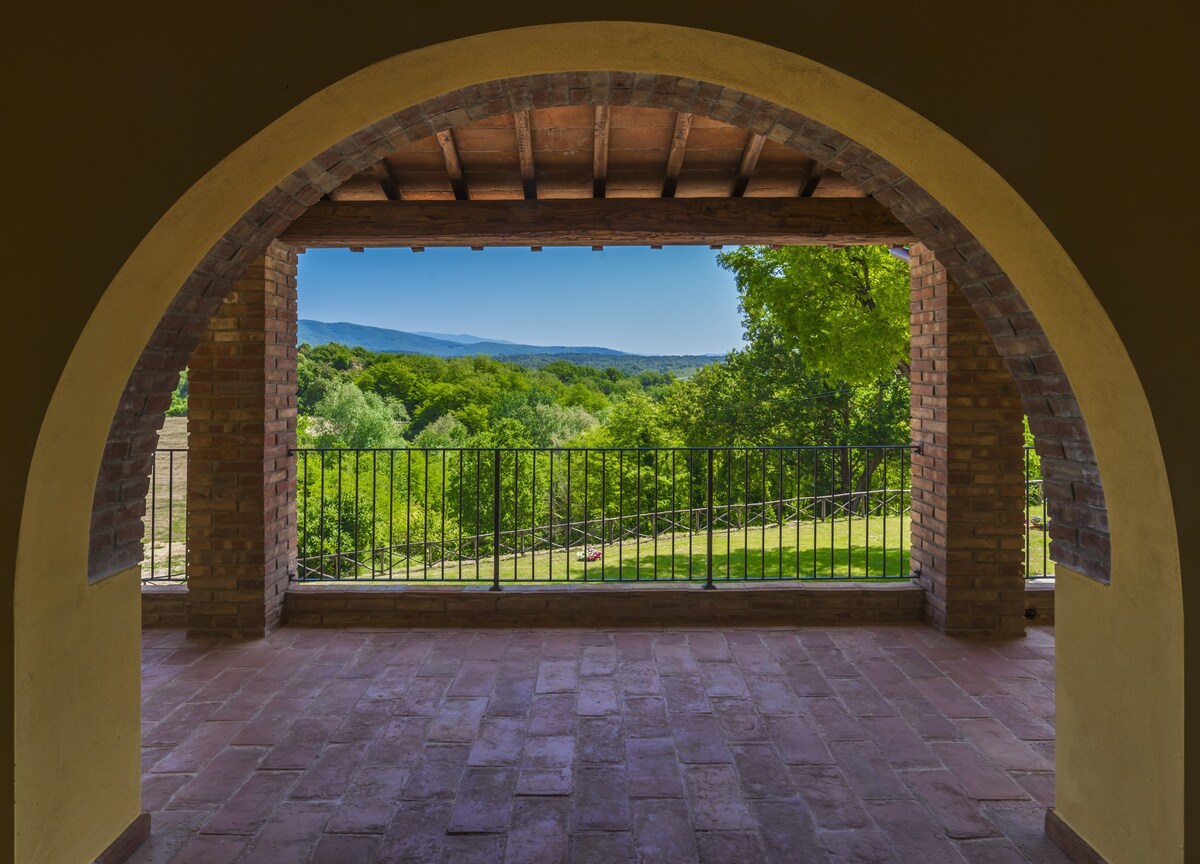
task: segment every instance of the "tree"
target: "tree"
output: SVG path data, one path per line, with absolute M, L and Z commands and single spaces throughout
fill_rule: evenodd
M 408 419 L 403 404 L 396 400 L 383 397 L 376 393 L 365 393 L 350 381 L 341 380 L 332 383 L 324 396 L 316 406 L 314 422 L 309 425 L 309 433 L 313 433 L 318 447 L 381 448 L 406 446 L 401 433 Z
M 633 392 L 609 411 L 604 429 L 607 446 L 624 447 L 663 447 L 672 445 L 669 434 L 662 422 L 659 406 L 642 392 Z
M 414 446 L 421 448 L 457 448 L 466 446 L 467 441 L 470 434 L 466 426 L 450 415 L 444 415 L 424 428 L 414 439 Z
M 806 367 L 830 380 L 854 384 L 872 384 L 900 369 L 908 371 L 909 265 L 878 246 L 852 246 L 834 249 L 810 246 L 775 249 L 749 245 L 717 255 L 719 265 L 735 274 L 749 342 L 763 329 L 772 330 L 782 347 L 798 351 Z
M 188 413 L 188 370 L 185 368 L 180 374 L 179 381 L 175 390 L 172 394 L 170 405 L 166 413 L 168 416 L 175 417 L 182 416 L 186 417 Z

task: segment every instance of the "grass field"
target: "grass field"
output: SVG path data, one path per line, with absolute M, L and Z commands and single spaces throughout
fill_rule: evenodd
M 851 580 L 909 578 L 909 525 L 907 515 L 873 519 L 856 518 L 766 526 L 713 532 L 713 581 L 774 579 Z M 500 556 L 501 583 L 575 581 L 579 582 L 646 581 L 705 581 L 707 569 L 707 535 L 675 533 L 592 547 L 602 552 L 599 560 L 585 562 L 578 559 L 579 547 Z M 463 583 L 485 583 L 493 580 L 494 562 L 490 556 L 476 560 L 453 557 L 458 551 L 452 549 L 445 560 L 425 567 L 420 560 L 404 561 L 403 548 L 397 546 L 390 574 L 381 559 L 376 561 L 374 574 L 368 557 L 345 552 L 342 559 L 342 580 Z M 1028 572 L 1033 575 L 1053 575 L 1053 562 L 1047 559 L 1048 573 L 1042 573 L 1047 539 L 1044 531 L 1029 531 Z M 421 545 L 413 543 L 413 559 L 423 558 Z M 430 542 L 430 553 L 436 554 L 436 543 Z M 326 566 L 333 570 L 332 555 Z
M 907 516 L 869 519 L 858 518 L 784 524 L 713 531 L 713 581 L 752 579 L 825 579 L 908 578 L 908 551 Z M 501 582 L 705 580 L 708 566 L 707 534 L 670 533 L 601 546 L 593 545 L 601 554 L 599 561 L 578 561 L 579 547 L 500 557 Z M 445 560 L 426 568 L 418 561 L 409 562 L 407 569 L 401 552 L 390 576 L 391 580 L 469 582 L 492 580 L 494 563 L 490 557 L 478 561 Z M 358 579 L 371 579 L 369 566 L 358 571 Z M 348 569 L 354 566 L 349 558 L 343 560 Z M 414 555 L 421 555 L 421 548 L 414 544 Z M 389 579 L 384 571 L 374 578 Z

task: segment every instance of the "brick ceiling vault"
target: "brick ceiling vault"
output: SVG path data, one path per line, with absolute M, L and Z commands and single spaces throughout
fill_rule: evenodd
M 743 160 L 759 135 L 764 149 L 789 148 L 802 155 L 795 167 L 819 166 L 820 186 L 830 177 L 848 194 L 868 196 L 881 204 L 938 258 L 980 316 L 1014 378 L 1037 441 L 1055 530 L 1052 549 L 1055 561 L 1104 582 L 1109 576 L 1109 533 L 1099 471 L 1083 417 L 1051 343 L 1017 289 L 986 250 L 953 215 L 887 160 L 833 129 L 776 104 L 715 84 L 663 75 L 615 72 L 591 72 L 526 76 L 479 84 L 403 109 L 368 126 L 305 163 L 269 192 L 206 254 L 178 292 L 135 366 L 114 417 L 94 499 L 88 578 L 99 578 L 136 564 L 141 555 L 140 522 L 153 452 L 173 388 L 207 323 L 246 266 L 299 217 L 323 199 L 344 196 L 368 174 L 386 199 L 397 180 L 380 169 L 390 155 L 409 148 L 436 148 L 447 171 L 448 197 L 460 200 L 470 196 L 470 170 L 456 174 L 450 147 L 456 130 L 481 121 L 568 106 L 665 110 L 743 129 L 749 134 L 728 194 L 744 194 L 755 186 Z M 658 196 L 687 195 L 685 150 L 675 160 L 669 150 Z M 592 153 L 591 195 L 607 193 L 606 166 Z M 535 152 L 532 174 L 527 163 L 517 166 L 524 198 L 537 182 Z M 130 477 L 142 478 L 142 494 L 127 485 Z M 674 124 L 670 142 L 687 141 Z M 794 194 L 813 193 L 807 178 Z

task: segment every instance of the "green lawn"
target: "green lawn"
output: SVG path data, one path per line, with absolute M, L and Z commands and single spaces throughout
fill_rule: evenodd
M 886 518 L 858 518 L 784 524 L 713 531 L 713 580 L 802 578 L 821 579 L 909 578 L 907 517 L 893 516 Z M 586 562 L 577 559 L 578 548 L 500 556 L 501 582 L 560 581 L 596 581 L 705 580 L 708 559 L 706 534 L 670 533 L 601 546 L 593 544 L 603 554 L 599 560 Z M 391 575 L 392 580 L 464 582 L 491 581 L 494 564 L 490 556 L 480 561 L 451 559 L 425 567 L 415 560 L 407 569 L 400 555 Z M 371 577 L 369 566 L 359 571 L 359 579 Z M 386 571 L 375 578 L 389 579 Z M 417 545 L 413 555 L 421 555 Z M 347 571 L 354 565 L 346 561 Z
M 713 581 L 773 579 L 856 580 L 909 578 L 909 517 L 894 515 L 884 520 L 877 517 L 804 522 L 714 531 L 713 542 Z M 705 581 L 707 564 L 706 534 L 672 533 L 600 546 L 592 544 L 602 552 L 600 560 L 585 562 L 577 559 L 579 548 L 500 556 L 501 583 L 561 581 L 591 582 L 636 581 Z M 406 563 L 399 550 L 390 575 L 382 563 L 377 562 L 374 577 L 367 559 L 359 559 L 358 580 L 371 580 L 443 583 L 485 583 L 493 580 L 493 558 L 459 560 L 452 549 L 446 560 L 424 567 L 419 559 Z M 1047 533 L 1035 529 L 1029 532 L 1029 573 L 1041 576 Z M 355 569 L 354 555 L 343 557 L 343 580 L 352 580 Z M 421 558 L 421 547 L 414 543 L 414 558 Z M 1049 574 L 1053 575 L 1053 562 L 1048 560 Z M 1040 505 L 1030 511 L 1040 515 Z M 430 543 L 431 555 L 437 545 Z

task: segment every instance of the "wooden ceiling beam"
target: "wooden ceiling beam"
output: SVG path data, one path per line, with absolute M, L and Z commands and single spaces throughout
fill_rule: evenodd
M 394 201 L 402 200 L 398 185 L 385 159 L 377 162 L 372 164 L 371 169 L 387 200 Z
M 690 130 L 692 115 L 686 112 L 677 112 L 666 167 L 665 178 L 661 197 L 668 198 L 674 197 L 685 154 L 687 137 Z
M 537 198 L 537 193 L 534 163 L 534 156 L 529 111 L 518 111 L 514 115 L 518 154 L 524 194 L 525 199 L 532 200 Z
M 803 198 L 811 198 L 821 182 L 824 168 L 814 161 L 810 161 L 804 172 L 800 175 L 799 182 L 799 196 Z
M 309 247 L 478 247 L 489 246 L 760 245 L 865 244 L 898 245 L 914 241 L 910 231 L 873 198 L 736 198 L 606 199 L 491 200 L 487 201 L 321 202 L 311 207 L 280 236 L 282 242 Z
M 461 160 L 452 131 L 447 129 L 437 133 L 436 137 L 443 154 L 446 169 L 456 200 L 463 201 L 470 199 L 465 179 Z
M 610 107 L 605 105 L 596 105 L 594 112 L 593 135 L 593 198 L 604 198 L 606 192 Z
M 750 133 L 743 149 L 740 159 L 736 177 L 730 193 L 732 197 L 739 197 L 743 196 L 755 171 L 757 163 L 765 142 L 765 136 L 755 133 Z

